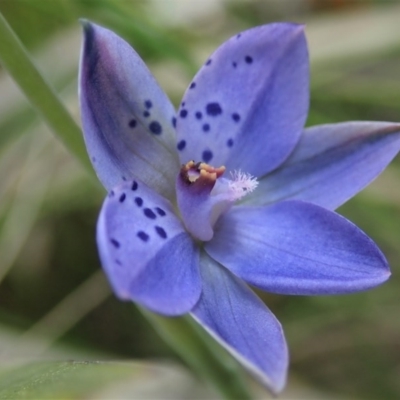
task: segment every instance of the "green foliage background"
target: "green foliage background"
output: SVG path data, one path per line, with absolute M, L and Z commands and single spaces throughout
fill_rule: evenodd
M 52 135 L 4 71 L 0 70 L 0 360 L 3 364 L 20 357 L 75 359 L 119 359 L 176 358 L 135 308 L 114 298 L 100 270 L 94 238 L 96 218 L 105 191 Z M 216 1 L 211 5 L 175 1 L 73 0 L 0 0 L 0 10 L 31 53 L 45 76 L 57 90 L 75 118 L 79 121 L 76 87 L 80 29 L 78 19 L 83 17 L 107 26 L 128 40 L 143 57 L 173 100 L 177 104 L 188 82 L 213 49 L 232 34 L 255 25 L 280 20 L 306 22 L 312 63 L 310 125 L 347 120 L 400 120 L 400 34 L 392 27 L 400 26 L 400 6 L 398 2 L 366 1 Z M 377 242 L 390 261 L 393 275 L 390 281 L 377 289 L 361 294 L 331 297 L 295 297 L 260 294 L 284 325 L 292 356 L 290 382 L 295 377 L 309 387 L 316 388 L 328 398 L 400 399 L 400 165 L 398 158 L 377 181 L 338 211 L 363 229 Z M 0 398 L 7 393 L 3 371 L 0 375 Z M 65 397 L 83 396 L 83 392 Z

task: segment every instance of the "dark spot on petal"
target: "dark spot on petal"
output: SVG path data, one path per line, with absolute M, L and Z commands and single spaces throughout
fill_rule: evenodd
M 115 194 L 115 193 L 112 189 L 109 194 L 109 197 L 113 197 Z
M 239 114 L 238 113 L 234 113 L 232 114 L 232 118 L 235 122 L 239 122 L 240 120 L 241 119 Z
M 245 56 L 245 62 L 249 64 L 251 64 L 253 62 L 253 58 L 249 56 Z
M 241 37 L 241 33 L 237 34 L 236 38 L 239 39 Z
M 172 124 L 175 129 L 176 126 L 176 121 L 177 123 L 176 117 L 173 117 L 172 120 Z
M 126 194 L 124 193 L 122 193 L 119 199 L 119 200 L 121 203 L 125 201 L 126 197 Z
M 195 115 L 197 119 L 201 119 L 202 117 L 202 113 L 198 111 L 198 112 L 195 113 Z
M 114 246 L 114 247 L 118 248 L 120 247 L 120 243 L 115 239 L 111 238 L 110 241 Z
M 135 119 L 131 119 L 129 122 L 129 127 L 134 128 L 137 126 L 137 121 Z
M 156 219 L 156 215 L 151 209 L 147 208 L 146 208 L 143 210 L 146 217 L 150 219 Z
M 165 216 L 166 214 L 166 212 L 162 209 L 158 207 L 155 208 L 159 216 Z
M 213 153 L 209 150 L 205 150 L 204 152 L 203 150 L 202 157 L 203 161 L 207 163 L 213 158 Z
M 150 100 L 146 100 L 145 103 L 144 102 L 146 108 L 150 109 L 153 105 L 151 101 Z
M 150 116 L 150 112 L 146 110 L 146 111 L 143 112 L 143 116 L 145 117 L 149 117 Z
M 232 65 L 235 69 L 237 67 L 237 63 L 236 62 L 232 62 Z
M 208 132 L 210 129 L 210 125 L 206 123 L 206 125 L 205 123 L 202 127 L 202 129 L 204 132 Z
M 158 226 L 155 226 L 155 229 L 157 233 L 162 239 L 166 239 L 167 238 L 167 234 L 163 228 Z
M 195 88 L 196 87 L 196 83 L 194 82 L 193 81 L 189 87 L 191 89 Z
M 206 111 L 208 115 L 213 116 L 217 116 L 221 114 L 222 113 L 222 109 L 219 103 L 208 103 L 206 107 Z
M 161 134 L 162 130 L 162 128 L 159 122 L 155 121 L 152 121 L 149 126 L 150 131 L 154 134 L 158 135 Z
M 146 233 L 142 231 L 139 231 L 137 234 L 137 235 L 143 242 L 147 242 L 149 239 L 149 235 Z
M 96 158 L 94 156 L 91 158 L 93 162 L 96 162 Z
M 136 181 L 133 181 L 132 184 L 131 189 L 132 191 L 136 191 L 138 189 L 138 185 Z
M 122 180 L 125 181 L 127 180 L 125 176 L 122 176 Z
M 233 145 L 233 139 L 229 138 L 231 139 L 228 139 L 227 144 L 228 147 L 232 147 Z
M 120 260 L 119 259 L 115 259 L 115 263 L 120 266 L 122 266 L 122 264 Z
M 206 64 L 207 66 L 211 64 L 212 60 L 210 59 L 206 62 L 205 66 Z
M 180 117 L 182 118 L 186 118 L 186 117 L 188 113 L 189 112 L 185 109 L 182 109 L 180 112 Z
M 143 203 L 143 199 L 140 197 L 136 197 L 134 200 L 137 205 L 137 206 L 141 207 Z
M 186 147 L 186 141 L 184 140 L 182 140 L 178 142 L 177 147 L 178 150 L 181 151 Z
M 184 107 L 186 103 L 184 101 L 181 103 L 181 107 Z

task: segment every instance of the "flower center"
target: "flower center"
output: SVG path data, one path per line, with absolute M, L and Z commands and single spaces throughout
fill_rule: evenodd
M 230 179 L 222 177 L 225 171 L 225 167 L 221 166 L 217 168 L 202 162 L 198 163 L 190 161 L 186 164 L 182 166 L 176 184 L 178 205 L 186 228 L 194 237 L 203 241 L 209 241 L 213 236 L 214 232 L 213 228 L 220 215 L 230 209 L 234 202 L 240 199 L 252 191 L 257 187 L 258 183 L 256 179 L 250 175 L 239 171 L 234 171 L 230 173 Z

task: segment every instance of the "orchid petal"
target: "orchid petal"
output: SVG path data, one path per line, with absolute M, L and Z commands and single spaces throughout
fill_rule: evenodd
M 387 262 L 375 243 L 353 224 L 340 215 L 310 203 L 294 200 L 278 203 L 264 207 L 236 207 L 222 216 L 215 227 L 214 239 L 206 244 L 205 249 L 216 260 L 249 283 L 267 291 L 284 294 L 297 294 L 304 295 L 349 293 L 367 289 L 376 286 L 388 279 L 390 272 Z
M 292 155 L 280 168 L 268 175 L 260 181 L 257 190 L 243 200 L 243 204 L 254 205 L 261 205 L 291 199 L 297 199 L 311 202 L 332 210 L 338 207 L 360 191 L 379 175 L 400 150 L 400 124 L 380 122 L 349 122 L 316 126 L 305 130 L 299 143 Z
M 102 264 L 116 294 L 122 299 L 138 302 L 152 310 L 167 315 L 179 315 L 189 311 L 198 300 L 201 290 L 201 283 L 199 269 L 199 252 L 193 241 L 185 231 L 168 201 L 139 181 L 133 181 L 113 189 L 105 201 L 98 221 L 97 240 Z
M 195 77 L 185 94 L 180 109 L 177 122 L 178 147 L 181 163 L 185 163 L 191 160 L 209 162 L 215 166 L 224 165 L 230 170 L 240 169 L 255 176 L 261 176 L 280 165 L 288 156 L 298 141 L 304 126 L 309 102 L 308 84 L 309 74 L 307 46 L 302 26 L 288 23 L 276 23 L 262 26 L 248 30 L 228 40 L 213 54 Z
M 175 177 L 179 169 L 179 165 L 175 149 L 175 134 L 173 125 L 174 109 L 170 102 L 138 55 L 126 42 L 110 31 L 99 26 L 84 21 L 84 31 L 85 35 L 80 68 L 80 101 L 84 136 L 88 152 L 99 178 L 108 190 L 128 179 L 139 179 L 163 195 L 173 199 Z
M 201 262 L 201 269 L 203 281 L 203 290 L 199 301 L 191 313 L 199 323 L 242 364 L 264 384 L 276 393 L 282 390 L 285 384 L 288 365 L 288 351 L 281 325 L 271 312 L 257 296 L 241 281 L 204 253 Z

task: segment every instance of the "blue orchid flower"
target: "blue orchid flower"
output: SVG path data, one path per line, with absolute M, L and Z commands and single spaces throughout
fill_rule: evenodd
M 85 143 L 98 177 L 108 191 L 98 220 L 97 239 L 101 262 L 118 298 L 136 302 L 155 312 L 170 316 L 189 313 L 273 392 L 279 392 L 285 385 L 288 363 L 288 350 L 281 326 L 273 314 L 244 282 L 273 293 L 296 295 L 324 295 L 348 293 L 369 289 L 384 282 L 390 274 L 386 259 L 371 239 L 353 224 L 333 211 L 372 181 L 398 153 L 400 146 L 400 125 L 386 122 L 352 122 L 323 125 L 304 129 L 309 103 L 309 60 L 303 26 L 289 23 L 269 24 L 245 31 L 228 40 L 208 59 L 190 84 L 176 113 L 173 106 L 136 52 L 123 40 L 107 29 L 84 22 L 85 35 L 80 68 L 80 100 Z

